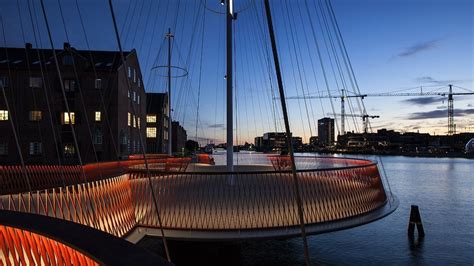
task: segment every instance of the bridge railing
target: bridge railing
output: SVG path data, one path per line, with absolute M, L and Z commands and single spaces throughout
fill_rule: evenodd
M 137 226 L 158 227 L 157 215 L 153 203 L 152 190 L 156 196 L 163 226 L 168 229 L 185 230 L 246 230 L 294 227 L 299 225 L 291 172 L 287 170 L 272 171 L 232 172 L 183 172 L 182 166 L 167 168 L 180 171 L 165 171 L 166 169 L 151 169 L 149 176 L 146 170 L 131 164 L 126 169 L 127 173 L 96 180 L 26 192 L 13 193 L 0 195 L 0 209 L 39 214 L 67 220 L 86 225 L 117 236 L 125 236 Z M 308 225 L 349 218 L 369 212 L 383 206 L 387 198 L 376 164 L 369 161 L 346 161 L 347 166 L 339 167 L 345 162 L 338 158 L 337 167 L 329 168 L 298 170 L 305 221 Z M 318 158 L 298 158 L 297 164 L 306 165 Z M 324 161 L 318 165 L 328 165 L 331 161 Z M 148 177 L 151 181 L 151 189 Z
M 217 172 L 197 173 L 174 173 L 152 172 L 152 184 L 159 206 L 163 226 L 170 229 L 197 230 L 246 230 L 271 228 L 292 227 L 299 225 L 291 171 L 268 171 L 263 172 L 215 173 Z M 387 199 L 376 164 L 369 163 L 365 164 L 334 169 L 308 170 L 298 171 L 303 204 L 305 223 L 312 224 L 348 218 L 365 213 L 383 206 Z M 133 169 L 129 172 L 135 207 L 135 214 L 139 225 L 157 227 L 158 223 L 154 210 L 150 186 L 143 171 Z
M 170 265 L 165 260 L 124 240 L 86 226 L 63 220 L 32 214 L 1 210 L 0 215 L 0 265 L 126 265 Z

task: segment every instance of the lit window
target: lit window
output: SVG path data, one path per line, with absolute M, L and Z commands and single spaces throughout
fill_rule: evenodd
M 42 120 L 42 111 L 30 111 L 29 114 L 29 120 L 32 121 L 38 121 Z
M 140 127 L 140 121 L 141 121 L 140 117 L 137 117 L 137 123 L 139 129 Z
M 156 115 L 147 115 L 146 118 L 146 122 L 149 123 L 156 123 Z
M 62 115 L 61 120 L 63 125 L 66 124 L 75 124 L 75 114 L 74 112 L 66 113 L 68 112 L 64 112 L 60 115 Z
M 38 155 L 42 154 L 42 143 L 40 142 L 30 142 L 29 145 L 29 154 L 32 155 Z
M 95 81 L 94 88 L 97 89 L 101 89 L 102 87 L 102 79 L 95 79 Z
M 8 142 L 0 142 L 0 155 L 8 155 Z
M 29 87 L 34 88 L 41 88 L 43 84 L 42 79 L 39 77 L 30 77 L 29 80 Z
M 99 145 L 103 143 L 103 135 L 101 130 L 100 129 L 96 129 L 93 136 L 93 144 L 99 144 Z
M 131 115 L 132 114 L 128 113 L 128 120 L 127 125 L 130 126 L 131 126 Z
M 95 120 L 96 122 L 100 122 L 101 120 L 101 112 L 99 111 L 95 111 Z
M 146 130 L 146 134 L 147 138 L 156 138 L 156 134 L 157 132 L 156 127 L 147 127 Z
M 0 76 L 0 87 L 8 87 L 8 77 L 2 76 Z
M 133 115 L 133 119 L 132 124 L 135 129 L 136 126 L 136 117 L 137 116 Z
M 63 151 L 65 156 L 69 157 L 74 155 L 75 153 L 75 148 L 73 144 L 66 144 L 64 145 L 64 149 Z
M 67 92 L 70 92 L 75 91 L 76 83 L 76 81 L 71 79 L 65 79 L 63 82 L 64 86 L 64 90 Z
M 8 110 L 0 110 L 0 121 L 5 121 L 9 119 L 9 114 Z

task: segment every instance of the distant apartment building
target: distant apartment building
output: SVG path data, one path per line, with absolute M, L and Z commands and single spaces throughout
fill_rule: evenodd
M 175 153 L 180 153 L 184 152 L 185 146 L 187 139 L 187 133 L 185 129 L 180 124 L 178 121 L 173 121 L 172 124 L 172 152 Z
M 147 153 L 153 154 L 160 153 L 168 153 L 168 140 L 169 136 L 168 129 L 168 114 L 169 110 L 168 101 L 168 95 L 165 93 L 146 93 L 146 135 Z
M 318 122 L 318 131 L 319 143 L 323 145 L 332 145 L 335 141 L 335 136 L 334 119 L 326 117 L 325 118 L 319 119 Z
M 63 48 L 56 50 L 61 75 L 58 74 L 52 50 L 48 49 L 33 49 L 31 44 L 26 44 L 25 48 L 0 48 L 0 82 L 4 89 L 7 102 L 0 96 L 0 164 L 18 164 L 22 155 L 26 164 L 79 164 L 79 153 L 83 163 L 116 160 L 127 157 L 131 154 L 140 152 L 140 133 L 145 140 L 145 94 L 140 67 L 135 50 L 124 52 L 127 68 L 122 64 L 119 52 L 113 51 L 86 51 L 78 50 L 65 43 Z M 15 131 L 19 139 L 20 152 L 18 152 L 14 135 Z
M 282 132 L 267 132 L 260 136 L 255 138 L 255 146 L 256 150 L 265 152 L 276 151 L 281 151 L 288 150 L 288 147 L 286 133 Z M 292 143 L 295 150 L 296 150 L 302 147 L 302 138 L 296 136 L 292 138 Z

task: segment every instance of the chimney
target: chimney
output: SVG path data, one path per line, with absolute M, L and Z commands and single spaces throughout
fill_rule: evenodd
M 70 43 L 66 42 L 64 42 L 64 46 L 63 44 L 64 50 L 69 50 L 71 48 Z
M 32 44 L 30 43 L 25 43 L 25 49 L 30 50 L 32 49 Z

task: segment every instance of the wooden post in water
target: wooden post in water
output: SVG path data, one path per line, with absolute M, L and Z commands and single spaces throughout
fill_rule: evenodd
M 414 237 L 415 226 L 415 224 L 418 231 L 418 236 L 420 237 L 424 237 L 425 235 L 422 223 L 420 214 L 419 209 L 417 205 L 411 205 L 411 209 L 409 221 L 408 232 L 409 237 Z

